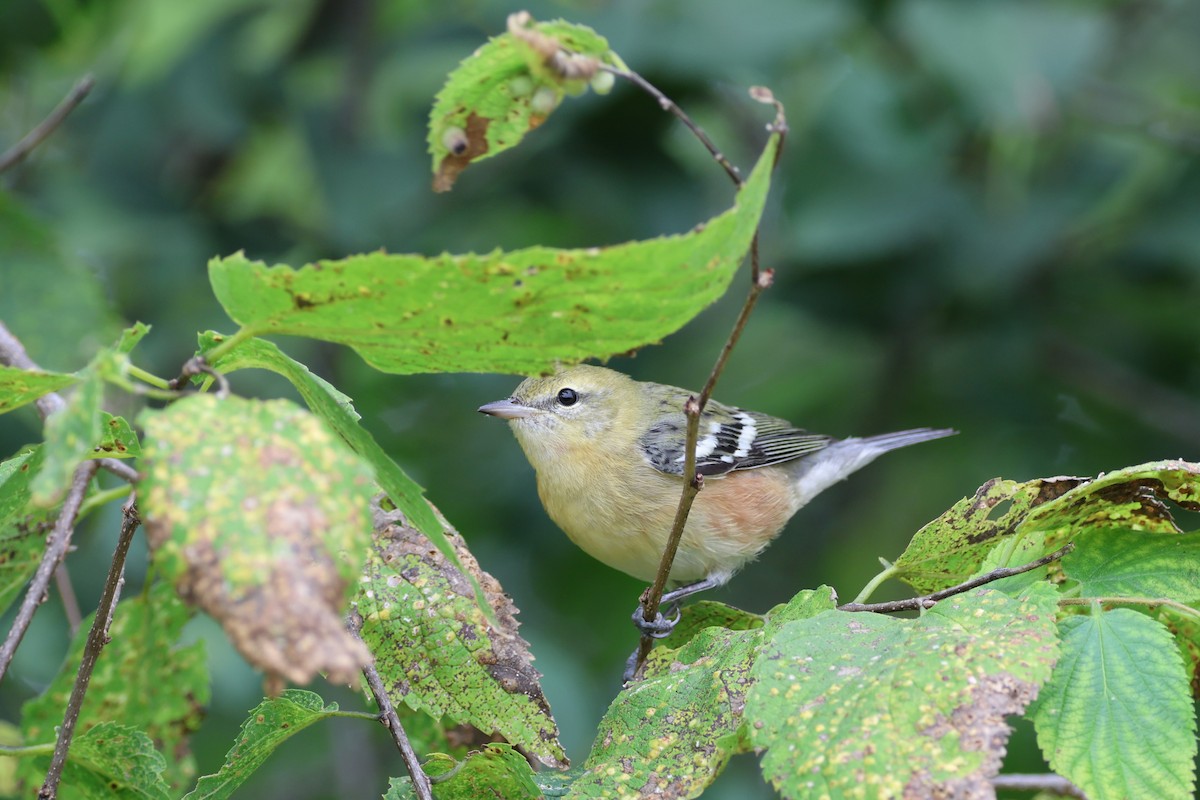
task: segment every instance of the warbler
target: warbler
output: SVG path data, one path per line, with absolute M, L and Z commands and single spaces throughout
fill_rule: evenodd
M 684 480 L 686 435 L 685 403 L 694 393 L 672 386 L 639 381 L 607 368 L 583 365 L 565 369 L 550 377 L 532 377 L 521 383 L 509 398 L 480 406 L 479 412 L 507 420 L 536 474 L 539 496 L 547 513 L 575 544 L 605 564 L 649 583 L 655 577 L 672 527 Z M 954 430 L 921 428 L 870 437 L 838 439 L 797 428 L 782 419 L 710 401 L 700 415 L 695 464 L 704 481 L 688 518 L 669 577 L 678 588 L 663 596 L 664 605 L 696 592 L 725 584 L 738 570 L 761 553 L 794 514 L 818 494 L 890 450 L 955 434 Z M 660 619 L 657 632 L 669 629 Z

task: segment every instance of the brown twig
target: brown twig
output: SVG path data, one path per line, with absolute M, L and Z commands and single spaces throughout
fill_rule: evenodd
M 600 64 L 599 69 L 631 82 L 656 99 L 661 108 L 679 119 L 707 149 L 714 159 L 725 171 L 735 185 L 740 188 L 743 182 L 740 172 L 716 146 L 704 131 L 673 101 L 660 90 L 639 74 L 630 70 L 626 70 L 607 64 Z
M 90 482 L 98 467 L 96 461 L 86 461 L 77 467 L 57 520 L 47 542 L 46 550 L 26 593 L 19 610 L 0 650 L 0 681 L 2 681 L 38 607 L 46 598 L 47 591 L 55 570 L 65 555 L 70 544 L 76 518 Z
M 82 101 L 95 85 L 94 78 L 89 74 L 80 79 L 53 111 L 39 124 L 14 145 L 0 155 L 0 174 L 22 161 L 55 130 Z
M 1027 572 L 1058 560 L 1074 549 L 1074 543 L 1069 543 L 1050 554 L 1029 563 L 1016 567 L 1007 567 L 999 568 L 956 585 L 927 595 L 901 600 L 876 603 L 849 603 L 838 606 L 838 610 L 852 612 L 890 613 L 909 610 L 928 609 L 941 600 L 998 580 Z
M 169 388 L 174 391 L 182 391 L 188 384 L 191 377 L 202 374 L 212 377 L 218 386 L 216 396 L 221 397 L 229 396 L 230 388 L 227 378 L 220 372 L 214 369 L 203 356 L 198 355 L 185 362 L 182 367 L 180 376 L 168 382 Z
M 642 617 L 647 621 L 657 617 L 673 563 L 695 498 L 703 486 L 703 477 L 695 472 L 695 450 L 698 438 L 699 420 L 762 292 L 773 283 L 774 270 L 761 270 L 759 263 L 759 235 L 756 229 L 749 250 L 751 286 L 740 313 L 699 395 L 690 397 L 685 405 L 686 426 L 684 476 L 691 476 L 684 484 L 674 520 L 654 582 L 641 596 Z M 694 133 L 739 188 L 743 185 L 740 173 L 678 106 L 655 87 L 635 73 L 601 65 L 602 69 L 630 80 L 657 99 L 661 107 L 675 115 Z M 777 117 L 767 128 L 781 136 L 780 147 L 787 128 L 783 107 L 766 88 L 756 87 L 751 92 L 754 99 L 774 105 Z M 632 675 L 634 681 L 640 677 L 653 644 L 653 637 L 643 634 L 640 638 Z
M 378 719 L 389 731 L 409 772 L 418 800 L 433 800 L 430 778 L 425 773 L 416 754 L 409 741 L 381 678 L 373 664 L 362 669 L 369 688 L 379 708 Z M 361 641 L 361 631 L 363 620 L 356 610 L 352 610 L 347 621 L 347 629 Z
M 1067 779 L 1056 774 L 1002 774 L 992 778 L 991 783 L 996 790 L 1039 792 L 1049 792 L 1060 796 L 1078 798 L 1078 800 L 1087 800 L 1086 794 Z
M 46 778 L 38 793 L 39 800 L 51 800 L 55 798 L 73 735 L 92 674 L 101 651 L 109 640 L 108 633 L 123 582 L 125 562 L 133 536 L 141 521 L 135 505 L 135 497 L 131 496 L 124 506 L 122 526 L 109 571 L 83 653 L 62 723 L 59 728 L 55 748 Z

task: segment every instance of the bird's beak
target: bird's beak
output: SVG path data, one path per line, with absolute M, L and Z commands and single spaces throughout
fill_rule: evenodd
M 477 410 L 482 413 L 504 419 L 522 419 L 537 413 L 537 409 L 523 405 L 514 398 L 511 397 L 505 400 L 495 401 L 482 406 Z

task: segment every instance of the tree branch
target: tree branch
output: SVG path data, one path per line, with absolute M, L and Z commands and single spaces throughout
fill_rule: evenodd
M 100 653 L 109 640 L 108 633 L 123 582 L 125 562 L 133 536 L 141 521 L 135 505 L 135 497 L 131 497 L 123 507 L 123 521 L 108 575 L 85 647 L 55 746 L 49 770 L 38 795 L 40 800 L 52 800 L 56 797 L 59 783 L 88 686 Z
M 82 101 L 92 89 L 95 83 L 94 78 L 89 74 L 80 79 L 53 111 L 38 125 L 14 145 L 0 155 L 0 174 L 22 161 L 55 130 Z
M 408 739 L 401 722 L 391 702 L 386 689 L 378 672 L 373 664 L 362 669 L 368 686 L 380 710 L 377 718 L 389 731 L 409 772 L 418 800 L 433 800 L 430 778 L 424 773 L 419 760 Z M 348 629 L 358 638 L 363 620 L 356 611 L 351 611 Z
M 1077 798 L 1081 800 L 1087 800 L 1086 794 L 1080 789 L 1065 778 L 1056 774 L 1002 774 L 992 778 L 991 783 L 996 790 L 1039 792 L 1044 791 L 1061 796 Z
M 77 467 L 59 515 L 48 539 L 45 552 L 31 582 L 14 621 L 0 650 L 0 681 L 2 681 L 38 607 L 46 598 L 48 586 L 58 565 L 66 554 L 74 529 L 75 520 L 89 483 L 99 465 L 94 461 L 86 461 Z
M 689 397 L 684 408 L 686 421 L 684 476 L 692 476 L 684 484 L 675 516 L 654 582 L 641 595 L 642 617 L 646 620 L 654 620 L 658 615 L 670 573 L 694 500 L 703 486 L 703 477 L 695 472 L 695 453 L 698 437 L 699 420 L 762 292 L 773 283 L 774 270 L 759 270 L 759 235 L 756 229 L 750 245 L 751 286 L 743 306 L 699 396 Z M 672 101 L 635 73 L 600 66 L 605 69 L 632 80 L 659 100 L 663 108 L 675 114 L 696 134 L 739 187 L 743 184 L 740 175 L 708 139 Z M 782 106 L 765 88 L 758 87 L 751 93 L 756 99 L 774 104 L 777 116 L 768 129 L 783 136 L 787 128 Z M 631 680 L 639 680 L 655 639 L 644 633 L 640 638 Z
M 848 603 L 837 607 L 840 611 L 859 612 L 888 613 L 908 610 L 929 609 L 939 601 L 1001 579 L 1024 573 L 1058 560 L 1074 549 L 1074 543 L 1068 543 L 1052 553 L 1027 564 L 1016 567 L 999 568 L 956 585 L 927 595 L 895 601 L 875 603 Z

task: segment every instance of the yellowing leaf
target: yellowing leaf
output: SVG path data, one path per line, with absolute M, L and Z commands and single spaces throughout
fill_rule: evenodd
M 373 490 L 369 469 L 312 415 L 286 401 L 263 402 L 196 394 L 140 418 L 146 430 L 141 506 L 155 560 L 183 597 L 216 617 L 246 660 L 275 677 L 303 684 L 321 671 L 337 682 L 353 682 L 370 657 L 361 643 L 344 628 L 342 612 L 370 539 L 369 503 Z

